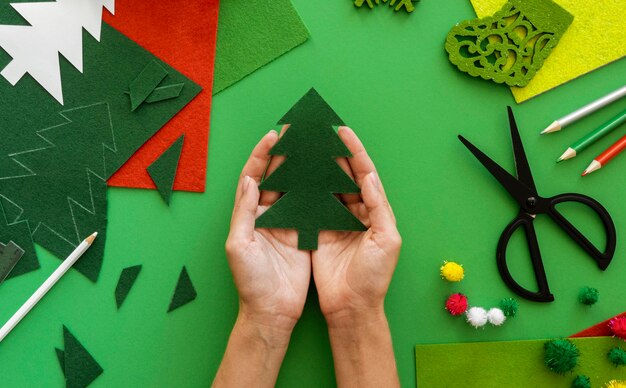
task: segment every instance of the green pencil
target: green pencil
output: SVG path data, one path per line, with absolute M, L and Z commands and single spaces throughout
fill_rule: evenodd
M 588 134 L 573 144 L 557 159 L 557 163 L 561 161 L 573 158 L 579 153 L 621 125 L 626 122 L 626 110 L 624 110 L 593 131 Z

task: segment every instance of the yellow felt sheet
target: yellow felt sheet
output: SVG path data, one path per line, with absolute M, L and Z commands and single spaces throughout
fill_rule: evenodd
M 553 0 L 574 16 L 574 20 L 544 64 L 525 88 L 511 87 L 515 100 L 520 103 L 593 70 L 626 56 L 626 0 L 596 0 L 592 1 L 578 0 Z M 492 15 L 501 8 L 508 0 L 470 0 L 479 18 Z

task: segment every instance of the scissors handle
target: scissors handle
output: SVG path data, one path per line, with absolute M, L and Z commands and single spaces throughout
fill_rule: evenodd
M 547 213 L 570 237 L 594 259 L 601 270 L 605 270 L 611 262 L 616 248 L 616 231 L 614 223 L 607 210 L 597 201 L 585 195 L 568 193 L 556 196 L 548 199 L 549 205 Z M 603 224 L 606 234 L 606 246 L 603 253 L 599 250 L 573 225 L 556 209 L 556 205 L 566 202 L 577 202 L 588 206 L 598 214 Z
M 540 302 L 549 302 L 554 301 L 554 296 L 551 294 L 546 276 L 535 230 L 533 223 L 533 218 L 529 215 L 522 211 L 504 230 L 499 240 L 497 248 L 497 261 L 498 269 L 502 278 L 509 288 L 520 296 L 529 300 Z M 512 277 L 507 265 L 506 256 L 506 252 L 508 243 L 513 234 L 522 227 L 525 232 L 533 268 L 538 287 L 538 291 L 531 291 L 518 284 Z

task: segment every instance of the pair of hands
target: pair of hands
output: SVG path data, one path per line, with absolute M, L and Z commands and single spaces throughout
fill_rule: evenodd
M 365 232 L 320 231 L 317 249 L 313 251 L 298 251 L 298 234 L 296 230 L 274 229 L 255 229 L 255 219 L 279 199 L 280 193 L 260 191 L 258 186 L 266 170 L 269 175 L 284 161 L 283 157 L 270 157 L 269 152 L 280 138 L 276 131 L 270 131 L 255 147 L 240 176 L 226 250 L 229 263 L 240 298 L 240 309 L 221 364 L 213 383 L 213 387 L 274 387 L 294 327 L 302 313 L 312 275 L 315 280 L 321 309 L 327 321 L 338 386 L 375 387 L 394 387 L 399 385 L 390 332 L 384 311 L 384 300 L 398 259 L 401 243 L 394 216 L 374 166 L 360 141 L 351 129 L 342 126 L 337 133 L 354 156 L 337 160 L 344 171 L 353 178 L 361 189 L 361 194 L 343 194 L 340 199 L 369 229 Z

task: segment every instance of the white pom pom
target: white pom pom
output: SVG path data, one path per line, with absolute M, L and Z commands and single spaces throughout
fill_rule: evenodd
M 499 308 L 492 308 L 487 312 L 487 316 L 489 323 L 495 326 L 499 326 L 503 324 L 505 322 L 506 318 L 503 311 Z
M 488 319 L 488 313 L 484 308 L 480 307 L 471 307 L 466 313 L 467 322 L 476 328 L 483 327 L 487 323 Z

